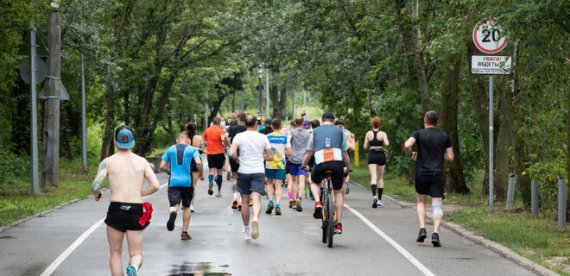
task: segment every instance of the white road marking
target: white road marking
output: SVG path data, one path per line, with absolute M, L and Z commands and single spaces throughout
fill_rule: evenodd
M 93 232 L 104 222 L 105 218 L 103 218 L 95 223 L 87 230 L 81 235 L 62 253 L 39 275 L 42 276 L 50 276 L 58 267 L 74 250 L 80 246 L 89 235 Z M 159 190 L 160 190 L 169 183 L 164 183 L 166 184 L 161 185 Z M 153 195 L 150 195 L 143 198 L 145 199 Z
M 425 276 L 435 276 L 435 274 L 433 273 L 406 250 L 386 234 L 377 227 L 364 216 L 362 214 L 346 204 L 344 204 L 345 209 L 346 208 L 359 218 L 369 227 L 392 246 L 409 261 L 422 272 Z

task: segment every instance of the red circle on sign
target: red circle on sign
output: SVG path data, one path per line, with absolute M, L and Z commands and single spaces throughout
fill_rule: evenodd
M 488 18 L 488 19 L 482 22 L 475 27 L 472 34 L 474 43 L 479 50 L 484 53 L 491 54 L 495 54 L 501 51 L 505 48 L 507 44 L 507 40 L 505 36 L 503 41 L 497 48 L 493 49 L 488 49 L 480 42 L 479 41 L 477 34 L 479 30 L 479 29 L 482 25 L 489 24 L 496 21 L 496 19 L 494 18 Z

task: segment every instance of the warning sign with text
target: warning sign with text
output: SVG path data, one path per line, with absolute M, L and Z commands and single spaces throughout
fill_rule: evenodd
M 473 55 L 471 58 L 471 74 L 496 75 L 506 75 L 511 74 L 512 64 L 512 60 L 510 56 L 483 56 Z

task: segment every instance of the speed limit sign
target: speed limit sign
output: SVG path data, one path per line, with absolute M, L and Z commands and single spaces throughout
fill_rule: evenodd
M 507 40 L 501 25 L 497 22 L 495 18 L 488 18 L 488 19 L 480 23 L 474 28 L 473 33 L 473 39 L 474 43 L 479 50 L 484 53 L 489 54 L 495 54 L 501 51 L 505 48 L 507 44 Z

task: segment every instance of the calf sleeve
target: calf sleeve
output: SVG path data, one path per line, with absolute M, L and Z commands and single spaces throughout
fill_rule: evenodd
M 443 211 L 442 202 L 432 202 L 433 212 L 433 216 L 435 217 L 439 216 L 443 216 Z

